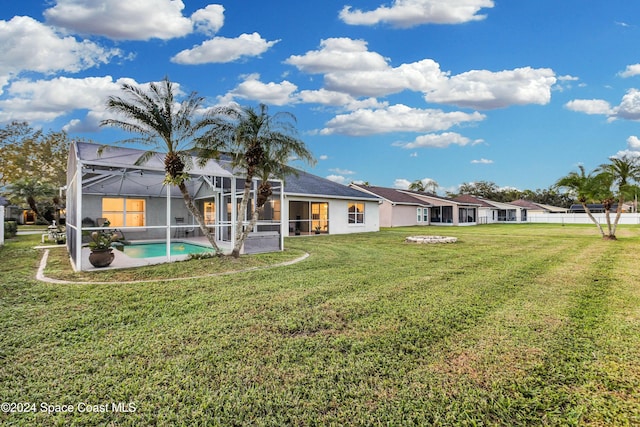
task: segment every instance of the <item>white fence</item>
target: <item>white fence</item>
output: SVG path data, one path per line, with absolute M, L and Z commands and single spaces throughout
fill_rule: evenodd
M 550 223 L 573 224 L 594 224 L 585 213 L 568 213 L 546 214 L 536 214 L 528 213 L 528 222 L 533 223 Z M 640 224 L 640 213 L 622 213 L 619 224 Z M 592 216 L 601 224 L 606 224 L 606 217 L 604 213 L 597 213 Z M 611 212 L 610 217 L 612 224 L 615 220 L 616 212 Z

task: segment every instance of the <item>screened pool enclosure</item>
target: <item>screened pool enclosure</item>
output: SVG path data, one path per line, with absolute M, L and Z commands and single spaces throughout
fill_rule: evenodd
M 147 259 L 146 263 L 173 261 L 181 258 L 171 255 L 171 242 L 179 241 L 211 247 L 195 219 L 187 208 L 180 190 L 174 186 L 164 184 L 164 154 L 157 153 L 141 165 L 136 164 L 144 152 L 143 150 L 78 142 L 71 144 L 67 171 L 66 208 L 67 246 L 75 270 L 85 270 L 93 268 L 88 261 L 89 250 L 86 243 L 90 232 L 108 227 L 121 233 L 126 243 L 161 242 L 167 246 L 164 256 Z M 230 252 L 234 244 L 237 212 L 244 188 L 244 177 L 233 171 L 227 162 L 210 160 L 201 167 L 194 158 L 188 168 L 189 179 L 185 182 L 190 194 L 204 217 L 207 228 L 215 233 L 216 244 L 225 252 Z M 273 207 L 282 205 L 282 181 L 272 181 L 273 194 L 265 207 L 263 215 L 245 243 L 242 253 L 252 253 L 282 250 L 284 225 L 280 214 Z M 123 251 L 117 254 L 113 267 L 146 265 L 140 261 L 129 259 Z M 243 218 L 246 227 L 255 203 L 254 193 L 260 181 L 253 180 L 251 191 L 252 197 Z

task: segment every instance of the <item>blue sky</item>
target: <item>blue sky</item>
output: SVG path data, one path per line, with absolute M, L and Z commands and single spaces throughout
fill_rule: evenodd
M 289 1 L 240 0 L 220 2 L 165 0 L 34 0 L 3 3 L 0 13 L 0 124 L 22 119 L 44 129 L 65 130 L 71 135 L 109 144 L 125 137 L 113 130 L 98 128 L 99 121 L 109 116 L 103 105 L 107 96 L 118 93 L 123 82 L 143 85 L 167 76 L 185 93 L 195 91 L 206 97 L 209 107 L 234 101 L 242 105 L 268 104 L 270 112 L 287 111 L 297 116 L 299 133 L 319 161 L 309 171 L 339 182 L 367 181 L 373 185 L 403 187 L 416 179 L 435 180 L 443 191 L 454 191 L 462 182 L 493 181 L 499 186 L 526 189 L 546 188 L 582 163 L 589 171 L 615 155 L 640 153 L 640 2 L 625 0 L 357 0 Z

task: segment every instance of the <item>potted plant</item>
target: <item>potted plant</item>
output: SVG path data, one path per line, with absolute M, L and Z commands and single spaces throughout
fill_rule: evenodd
M 112 243 L 120 240 L 121 239 L 120 235 L 112 230 L 104 229 L 106 230 L 99 230 L 93 231 L 89 234 L 90 240 L 88 245 L 91 251 L 89 258 L 90 263 L 95 267 L 101 268 L 110 265 L 115 256 L 112 251 Z M 104 224 L 105 227 L 109 225 L 109 221 Z
M 321 230 L 321 228 L 319 225 L 315 227 L 315 234 L 320 234 Z

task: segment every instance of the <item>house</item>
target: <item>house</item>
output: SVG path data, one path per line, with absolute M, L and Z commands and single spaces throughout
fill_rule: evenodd
M 284 183 L 284 205 L 283 216 L 288 219 L 288 231 L 290 235 L 319 234 L 344 234 L 379 231 L 380 225 L 379 197 L 366 192 L 319 177 L 303 171 L 298 172 L 287 176 Z
M 351 187 L 379 196 L 382 200 L 380 211 L 381 223 L 391 227 L 405 225 L 473 225 L 477 224 L 478 211 L 479 205 L 475 203 L 462 202 L 449 198 L 441 197 L 430 193 L 355 184 L 351 184 Z
M 83 251 L 83 236 L 100 228 L 107 221 L 125 235 L 127 241 L 158 241 L 166 243 L 166 260 L 173 260 L 169 248 L 171 240 L 192 241 L 201 245 L 208 245 L 199 228 L 197 222 L 186 208 L 182 194 L 177 187 L 165 184 L 164 155 L 156 152 L 140 166 L 137 162 L 145 151 L 136 149 L 75 142 L 70 147 L 67 172 L 66 203 L 67 244 L 74 267 L 79 270 L 88 268 Z M 300 171 L 287 177 L 284 183 L 279 180 L 272 180 L 273 194 L 268 201 L 258 223 L 245 242 L 242 253 L 251 253 L 283 250 L 285 235 L 325 233 L 334 234 L 374 231 L 379 229 L 379 198 L 308 173 Z M 225 252 L 231 251 L 234 243 L 237 212 L 244 188 L 244 176 L 233 170 L 228 162 L 208 160 L 202 167 L 194 157 L 188 170 L 189 178 L 185 183 L 186 188 L 203 215 L 205 224 L 215 235 L 216 243 Z M 249 218 L 255 202 L 253 197 L 244 216 L 245 221 Z M 252 183 L 251 193 L 255 195 L 259 182 L 256 178 Z
M 453 200 L 478 206 L 478 222 L 483 224 L 490 223 L 515 223 L 527 221 L 527 208 L 507 203 L 497 202 L 471 195 L 461 195 L 454 198 Z
M 568 209 L 539 203 L 532 202 L 531 200 L 519 199 L 508 203 L 509 204 L 526 208 L 529 215 L 535 215 L 555 213 L 566 213 Z
M 424 225 L 429 225 L 429 207 L 432 205 L 411 195 L 397 189 L 374 186 L 369 186 L 357 184 L 351 184 L 350 187 L 376 196 L 381 198 L 380 209 L 380 227 L 389 227 Z
M 431 225 L 464 226 L 478 224 L 478 211 L 479 205 L 474 203 L 462 202 L 449 198 L 438 196 L 434 194 L 423 192 L 404 190 L 399 190 L 431 205 L 429 209 L 430 214 L 429 223 Z

